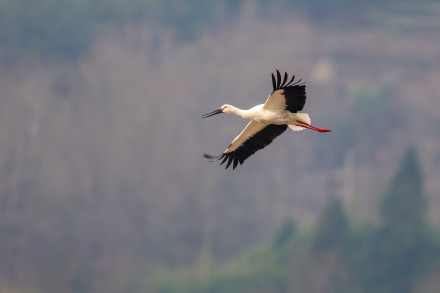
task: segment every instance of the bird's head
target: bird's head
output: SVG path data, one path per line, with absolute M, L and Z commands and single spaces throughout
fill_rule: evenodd
M 228 104 L 224 104 L 220 109 L 222 112 L 223 113 L 231 113 L 233 108 L 232 106 Z
M 227 104 L 224 105 L 220 107 L 220 108 L 208 113 L 201 116 L 201 118 L 206 118 L 217 114 L 224 113 L 231 113 L 233 111 L 233 107 L 231 105 Z

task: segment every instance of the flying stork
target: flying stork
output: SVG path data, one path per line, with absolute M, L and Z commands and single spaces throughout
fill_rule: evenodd
M 237 136 L 226 150 L 220 156 L 213 156 L 204 154 L 204 157 L 212 161 L 221 160 L 220 165 L 227 161 L 226 170 L 233 162 L 233 169 L 235 169 L 239 162 L 241 164 L 249 157 L 257 151 L 269 145 L 274 139 L 285 131 L 289 127 L 296 132 L 306 128 L 320 132 L 328 132 L 332 130 L 320 128 L 310 125 L 311 120 L 308 114 L 304 113 L 296 113 L 303 109 L 306 100 L 305 83 L 301 83 L 301 79 L 293 83 L 295 75 L 287 83 L 288 77 L 287 71 L 282 79 L 279 70 L 276 70 L 276 76 L 272 73 L 273 92 L 269 96 L 266 102 L 247 110 L 243 110 L 228 104 L 223 105 L 218 109 L 206 114 L 202 115 L 201 118 L 205 118 L 222 113 L 231 113 L 251 120 L 241 133 Z

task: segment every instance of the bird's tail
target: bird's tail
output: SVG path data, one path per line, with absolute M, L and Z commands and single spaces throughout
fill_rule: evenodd
M 296 119 L 297 119 L 308 124 L 311 124 L 311 120 L 308 114 L 306 113 L 296 113 Z M 291 124 L 287 125 L 294 131 L 298 131 L 306 129 L 305 128 L 301 126 Z

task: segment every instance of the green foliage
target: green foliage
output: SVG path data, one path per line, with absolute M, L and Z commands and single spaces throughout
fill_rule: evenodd
M 173 32 L 178 39 L 192 39 L 211 29 L 232 21 L 242 8 L 242 0 L 213 1 L 203 0 L 128 0 L 124 1 L 112 0 L 39 0 L 37 5 L 33 0 L 0 0 L 0 56 L 3 61 L 18 60 L 24 56 L 31 54 L 46 57 L 54 57 L 73 58 L 83 53 L 98 32 L 102 31 L 104 27 L 125 24 L 141 23 L 148 25 L 151 29 L 160 34 L 167 30 Z M 257 0 L 257 4 L 263 17 L 275 9 L 281 10 L 302 8 L 318 21 L 326 16 L 345 13 L 356 1 L 341 0 L 329 1 L 316 0 L 312 1 L 295 0 L 291 1 L 277 1 Z
M 77 292 L 89 292 L 91 291 L 93 275 L 93 271 L 89 264 L 84 264 L 78 268 L 75 272 L 72 278 L 70 286 L 72 292 L 76 293 Z
M 296 227 L 295 222 L 291 219 L 287 219 L 283 224 L 280 229 L 274 240 L 273 244 L 274 246 L 275 247 L 279 249 L 285 247 L 288 242 L 293 238 L 295 231 Z
M 19 0 L 15 1 L 0 1 L 0 34 L 1 52 L 2 58 L 11 60 L 19 58 L 23 55 L 30 54 L 35 54 L 48 57 L 54 55 L 66 57 L 73 57 L 81 53 L 87 46 L 93 34 L 93 21 L 91 11 L 91 1 L 85 0 L 43 0 L 39 1 L 37 6 L 35 1 L 27 0 Z
M 357 115 L 362 115 L 361 118 L 365 118 L 373 116 L 378 116 L 386 110 L 387 106 L 387 101 L 388 89 L 369 84 L 360 83 L 353 86 L 351 94 L 354 100 L 354 110 Z
M 161 293 L 187 293 L 220 292 L 242 293 L 249 292 L 283 292 L 282 290 L 286 285 L 287 278 L 286 271 L 277 264 L 277 252 L 273 250 L 271 246 L 261 246 L 246 251 L 235 260 L 225 264 L 214 264 L 210 275 L 206 276 L 199 271 L 198 265 L 174 271 L 165 270 L 157 272 L 150 276 L 141 284 L 140 289 L 141 292 L 151 289 Z
M 272 244 L 273 248 L 277 253 L 278 263 L 281 265 L 287 265 L 290 260 L 290 255 L 291 253 L 289 244 L 291 244 L 293 240 L 296 233 L 296 223 L 290 218 L 284 221 L 274 239 Z
M 434 235 L 425 221 L 426 217 L 426 201 L 422 189 L 422 179 L 419 169 L 414 149 L 410 148 L 406 151 L 401 165 L 392 181 L 389 189 L 383 198 L 381 208 L 382 226 L 369 232 L 360 246 L 358 252 L 353 259 L 355 276 L 356 280 L 366 292 L 411 292 L 415 281 L 419 275 L 426 271 L 432 260 L 438 257 L 436 241 L 433 236 Z
M 306 1 L 308 0 L 288 0 L 287 2 L 297 6 L 304 7 L 311 17 L 317 20 L 321 20 L 330 17 L 334 15 L 346 13 L 348 9 L 352 8 L 354 5 L 359 4 L 359 1 L 347 0 L 334 0 L 330 1 L 312 0 Z
M 421 226 L 411 231 L 407 231 L 397 230 L 393 231 L 388 230 L 383 227 L 371 228 L 366 231 L 351 236 L 353 240 L 350 247 L 350 260 L 352 264 L 352 280 L 362 288 L 362 292 L 411 292 L 418 277 L 427 272 L 431 264 L 438 260 L 438 245 L 436 242 L 433 231 L 427 226 Z
M 161 32 L 165 29 L 171 27 L 178 38 L 183 39 L 191 38 L 218 23 L 218 17 L 227 17 L 229 9 L 238 9 L 237 5 L 230 2 L 223 3 L 203 0 L 192 1 L 184 0 L 166 0 L 162 1 L 134 0 L 121 1 L 111 0 L 100 1 L 92 0 L 40 0 L 37 6 L 34 0 L 0 0 L 0 58 L 4 61 L 12 61 L 17 60 L 27 55 L 36 55 L 47 57 L 75 58 L 87 49 L 92 39 L 107 26 L 120 25 L 126 23 L 138 23 L 142 22 L 148 25 L 154 30 Z
M 98 21 L 102 23 L 111 22 L 119 23 L 123 23 L 127 21 L 137 21 L 147 16 L 148 11 L 154 10 L 158 5 L 155 1 L 135 0 L 120 1 L 116 0 L 94 1 L 88 1 L 93 9 L 95 21 Z
M 360 127 L 365 128 L 369 127 L 377 121 L 383 121 L 386 116 L 390 115 L 389 111 L 390 105 L 389 98 L 392 94 L 391 89 L 386 86 L 361 82 L 356 82 L 350 86 L 350 92 L 349 94 L 352 98 L 352 107 L 350 110 L 351 115 L 353 115 L 349 121 L 356 121 L 357 123 L 351 126 L 350 132 L 356 132 Z
M 392 180 L 388 191 L 383 198 L 380 211 L 385 226 L 390 230 L 410 229 L 410 226 L 417 225 L 425 220 L 427 207 L 426 199 L 422 189 L 423 183 L 422 177 L 417 160 L 415 149 L 409 148 L 406 152 L 399 169 Z
M 348 231 L 348 227 L 346 218 L 341 201 L 338 198 L 334 197 L 329 200 L 329 201 L 318 220 L 317 224 L 315 228 L 315 233 L 313 239 L 313 247 L 318 250 L 325 250 L 340 247 L 346 240 L 347 235 Z
M 383 198 L 381 215 L 384 220 L 382 226 L 375 226 L 365 223 L 353 229 L 348 229 L 348 222 L 341 201 L 337 198 L 331 198 L 319 218 L 313 232 L 309 234 L 296 230 L 294 222 L 290 220 L 285 221 L 270 245 L 249 249 L 236 258 L 225 264 L 214 264 L 209 277 L 202 277 L 196 266 L 151 276 L 148 280 L 155 292 L 165 293 L 208 292 L 224 293 L 268 292 L 307 292 L 319 290 L 320 286 L 325 286 L 327 292 L 364 292 L 411 293 L 419 277 L 428 272 L 430 266 L 439 260 L 439 252 L 440 246 L 436 238 L 438 234 L 424 221 L 426 214 L 425 200 L 422 194 L 422 181 L 414 149 L 409 149 L 405 154 L 401 165 L 391 183 L 390 188 Z M 407 203 L 416 210 L 409 219 L 404 219 L 408 210 L 395 202 L 401 200 Z M 420 200 L 425 203 L 419 205 Z
M 170 27 L 175 31 L 175 35 L 180 39 L 192 39 L 204 32 L 209 28 L 213 27 L 218 21 L 218 17 L 220 17 L 224 8 L 220 3 L 215 1 L 197 0 L 190 1 L 168 0 L 169 3 L 158 7 L 161 16 L 160 21 L 163 26 Z

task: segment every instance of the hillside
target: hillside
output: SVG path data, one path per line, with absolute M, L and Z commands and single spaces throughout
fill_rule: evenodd
M 440 158 L 439 41 L 438 18 L 425 17 L 439 12 L 432 2 L 429 9 L 408 10 L 407 6 L 390 5 L 386 10 L 371 9 L 359 14 L 362 21 L 325 19 L 320 22 L 301 10 L 271 10 L 268 17 L 261 16 L 261 7 L 248 0 L 228 23 L 205 30 L 196 37 L 181 38 L 171 28 L 154 29 L 149 22 L 122 21 L 92 35 L 85 46 L 72 57 L 55 57 L 26 54 L 0 66 L 0 236 L 0 283 L 10 287 L 41 288 L 45 292 L 72 292 L 71 283 L 85 274 L 97 292 L 117 292 L 119 287 L 132 281 L 135 275 L 161 267 L 174 268 L 194 263 L 204 256 L 223 263 L 247 247 L 272 238 L 286 219 L 294 219 L 302 230 L 310 228 L 329 197 L 341 198 L 352 222 L 368 220 L 377 223 L 379 202 L 405 149 L 413 145 L 418 151 L 431 224 L 440 225 Z M 207 162 L 201 154 L 222 152 L 247 123 L 240 118 L 224 115 L 200 121 L 200 115 L 226 103 L 248 108 L 265 100 L 271 89 L 270 73 L 278 68 L 306 81 L 308 98 L 305 109 L 314 124 L 334 130 L 329 134 L 287 132 L 267 148 L 257 153 L 233 172 Z

